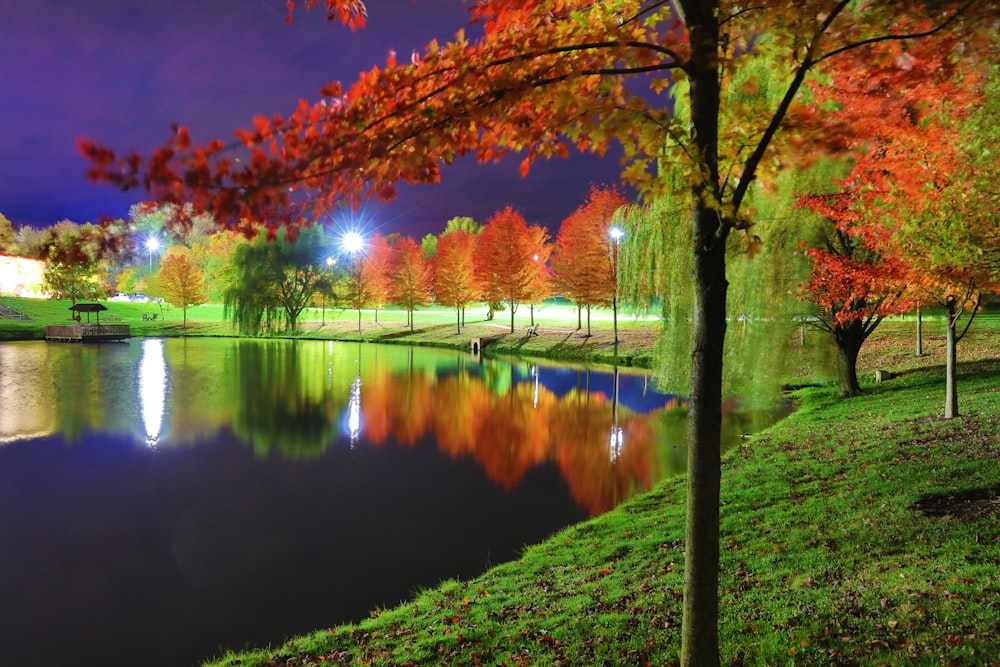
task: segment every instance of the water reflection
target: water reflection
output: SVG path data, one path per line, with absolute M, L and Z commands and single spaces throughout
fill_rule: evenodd
M 163 339 L 147 339 L 142 342 L 142 355 L 139 368 L 138 387 L 142 419 L 146 435 L 146 445 L 152 447 L 159 442 L 167 394 L 167 366 L 165 361 Z
M 612 372 L 534 362 L 473 358 L 465 352 L 305 341 L 147 339 L 141 343 L 102 349 L 38 344 L 0 345 L 4 365 L 0 391 L 4 398 L 0 443 L 39 432 L 43 423 L 73 442 L 87 426 L 96 431 L 135 432 L 124 406 L 139 404 L 132 418 L 141 425 L 145 445 L 164 448 L 210 441 L 228 430 L 259 456 L 301 460 L 322 457 L 332 448 L 411 447 L 428 442 L 450 460 L 475 462 L 498 488 L 513 489 L 536 467 L 555 466 L 575 501 L 593 515 L 607 510 L 625 498 L 684 468 L 685 419 L 682 402 L 675 396 L 651 391 L 645 373 L 616 368 Z M 724 428 L 734 440 L 775 420 L 774 413 L 740 413 L 727 404 Z M 134 376 L 138 402 L 117 379 Z M 7 410 L 20 402 L 14 396 L 31 397 L 31 409 Z

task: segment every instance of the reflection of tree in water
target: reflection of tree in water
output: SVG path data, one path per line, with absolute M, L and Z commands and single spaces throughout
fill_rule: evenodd
M 545 462 L 548 458 L 550 400 L 542 400 L 537 407 L 533 407 L 534 386 L 525 382 L 512 387 L 505 395 L 492 395 L 489 407 L 477 425 L 475 433 L 476 448 L 475 457 L 483 466 L 492 480 L 508 490 L 516 485 L 528 470 Z M 552 395 L 548 392 L 544 392 L 547 399 Z
M 241 400 L 234 423 L 234 431 L 245 442 L 251 445 L 257 454 L 265 455 L 275 451 L 291 458 L 310 458 L 321 455 L 335 438 L 337 421 L 331 388 L 326 385 L 318 355 L 309 355 L 310 350 L 320 352 L 322 348 L 283 341 L 242 341 L 237 345 L 236 372 Z
M 231 377 L 237 380 L 234 431 L 260 455 L 275 452 L 298 459 L 318 456 L 340 439 L 340 426 L 349 408 L 351 382 L 360 378 L 361 419 L 358 446 L 379 446 L 389 441 L 408 446 L 429 435 L 435 437 L 439 450 L 451 458 L 471 457 L 494 483 L 507 490 L 516 486 L 533 467 L 556 465 L 575 502 L 592 514 L 604 512 L 636 493 L 649 490 L 658 480 L 684 470 L 686 428 L 683 409 L 665 397 L 663 405 L 647 414 L 637 414 L 619 403 L 615 411 L 614 396 L 591 389 L 589 372 L 581 372 L 576 385 L 560 397 L 520 366 L 499 359 L 468 367 L 433 352 L 424 366 L 422 351 L 315 345 L 308 342 L 270 341 L 241 341 L 234 349 Z M 726 405 L 723 430 L 734 440 L 771 422 L 776 415 L 735 411 L 735 405 Z M 621 430 L 621 449 L 609 452 L 609 436 L 613 427 Z

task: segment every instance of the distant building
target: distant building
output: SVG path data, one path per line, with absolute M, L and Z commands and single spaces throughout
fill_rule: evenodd
M 33 298 L 47 298 L 51 295 L 43 290 L 43 278 L 46 264 L 44 261 L 0 254 L 0 295 Z

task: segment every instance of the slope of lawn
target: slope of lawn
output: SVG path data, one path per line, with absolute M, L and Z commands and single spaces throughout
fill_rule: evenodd
M 993 357 L 964 364 L 959 374 L 963 416 L 950 422 L 939 418 L 944 397 L 939 365 L 909 370 L 887 383 L 866 386 L 867 394 L 842 401 L 828 388 L 808 388 L 796 394 L 800 409 L 787 419 L 725 457 L 722 516 L 721 625 L 724 665 L 1000 665 L 1000 500 L 1000 363 Z M 376 610 L 360 624 L 324 629 L 266 650 L 221 658 L 215 665 L 607 665 L 676 664 L 680 639 L 685 479 L 677 477 L 605 515 L 570 528 L 526 550 L 520 560 L 499 566 L 468 582 L 449 581 L 393 609 Z M 884 361 L 896 355 L 883 340 Z

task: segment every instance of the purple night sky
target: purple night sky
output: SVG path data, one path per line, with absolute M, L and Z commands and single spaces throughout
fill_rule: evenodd
M 18 225 L 47 226 L 64 219 L 95 223 L 101 215 L 124 216 L 142 193 L 122 194 L 107 186 L 90 184 L 82 176 L 85 165 L 73 141 L 83 136 L 123 152 L 132 148 L 146 155 L 165 141 L 171 121 L 191 128 L 193 140 L 232 139 L 232 129 L 250 126 L 254 114 L 288 114 L 300 97 L 313 102 L 325 81 L 353 82 L 359 72 L 383 63 L 390 46 L 402 57 L 433 39 L 447 40 L 468 21 L 467 6 L 459 0 L 369 0 L 369 27 L 354 34 L 338 24 L 327 24 L 320 10 L 297 14 L 291 26 L 285 23 L 284 0 L 89 0 L 81 3 L 62 0 L 5 1 L 0 20 L 0 211 Z M 440 185 L 402 189 L 398 200 L 388 205 L 372 203 L 361 213 L 368 229 L 421 236 L 442 231 L 448 218 L 468 214 L 480 222 L 510 203 L 531 222 L 556 230 L 560 221 L 581 203 L 590 185 L 618 182 L 618 159 L 576 154 L 571 159 L 537 163 L 527 180 L 518 176 L 516 155 L 497 165 L 479 165 L 467 158 L 444 170 Z

